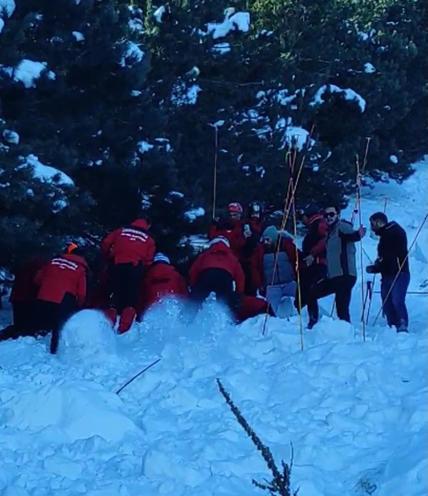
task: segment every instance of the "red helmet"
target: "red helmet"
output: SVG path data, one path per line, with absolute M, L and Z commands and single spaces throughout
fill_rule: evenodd
M 232 202 L 228 204 L 227 209 L 229 213 L 238 213 L 242 214 L 243 213 L 243 209 L 242 205 L 238 202 Z

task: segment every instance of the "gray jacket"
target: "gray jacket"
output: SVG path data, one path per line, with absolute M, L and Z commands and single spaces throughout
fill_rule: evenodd
M 340 276 L 346 275 L 357 276 L 356 261 L 356 252 L 355 243 L 361 239 L 358 231 L 355 231 L 351 223 L 344 220 L 339 220 L 332 228 L 327 237 L 326 243 L 327 261 L 327 270 L 329 279 Z
M 271 285 L 279 285 L 283 284 L 288 283 L 294 280 L 294 271 L 291 263 L 286 253 L 282 251 L 278 251 L 278 258 L 274 278 L 274 269 L 275 253 L 265 253 L 263 258 L 263 262 L 264 278 L 266 286 Z

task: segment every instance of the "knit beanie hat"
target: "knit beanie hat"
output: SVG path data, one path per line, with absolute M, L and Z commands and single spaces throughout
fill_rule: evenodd
M 157 252 L 153 258 L 154 262 L 163 262 L 169 264 L 170 264 L 170 260 L 168 256 L 167 256 L 161 252 Z
M 269 238 L 272 242 L 274 244 L 276 243 L 279 235 L 279 231 L 278 230 L 275 226 L 271 225 L 267 227 L 266 228 L 263 233 L 262 238 L 264 239 Z
M 218 243 L 222 243 L 226 245 L 226 246 L 230 248 L 230 243 L 228 239 L 226 237 L 222 236 L 218 236 L 209 241 L 209 247 L 211 247 L 216 244 Z

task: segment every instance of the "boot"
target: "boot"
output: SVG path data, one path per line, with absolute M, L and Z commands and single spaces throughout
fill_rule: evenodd
M 308 324 L 307 329 L 311 329 L 315 326 L 314 325 L 319 321 L 312 318 L 310 318 Z
M 397 333 L 403 332 L 408 333 L 408 327 L 405 321 L 403 320 L 401 320 L 399 325 L 397 325 Z
M 109 308 L 105 310 L 104 311 L 105 316 L 111 321 L 113 327 L 114 327 L 116 322 L 117 316 L 117 312 L 116 308 L 112 307 Z
M 120 316 L 118 331 L 119 334 L 122 334 L 128 331 L 131 327 L 133 323 L 136 316 L 136 312 L 135 308 L 131 307 L 126 307 L 122 312 Z

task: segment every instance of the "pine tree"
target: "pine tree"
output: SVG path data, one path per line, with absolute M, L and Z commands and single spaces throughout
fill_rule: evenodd
M 11 70 L 1 70 L 1 100 L 3 104 L 3 113 L 8 125 L 19 133 L 21 139 L 15 148 L 15 159 L 33 153 L 45 164 L 54 164 L 73 178 L 77 187 L 73 200 L 64 211 L 62 217 L 63 223 L 57 218 L 53 226 L 58 234 L 100 233 L 127 222 L 151 209 L 145 199 L 167 194 L 175 183 L 175 171 L 171 148 L 165 133 L 165 117 L 155 105 L 146 84 L 147 73 L 150 68 L 150 55 L 142 44 L 140 26 L 144 23 L 138 10 L 129 9 L 126 2 L 110 0 L 103 1 L 85 0 L 77 3 L 71 0 L 61 0 L 53 3 L 46 0 L 21 2 L 2 35 L 7 43 L 0 46 L 0 61 Z M 23 59 L 45 63 L 45 68 L 30 88 L 16 77 L 16 70 Z M 44 223 L 52 212 L 40 211 L 40 222 Z M 12 170 L 18 163 L 12 160 L 10 166 Z

